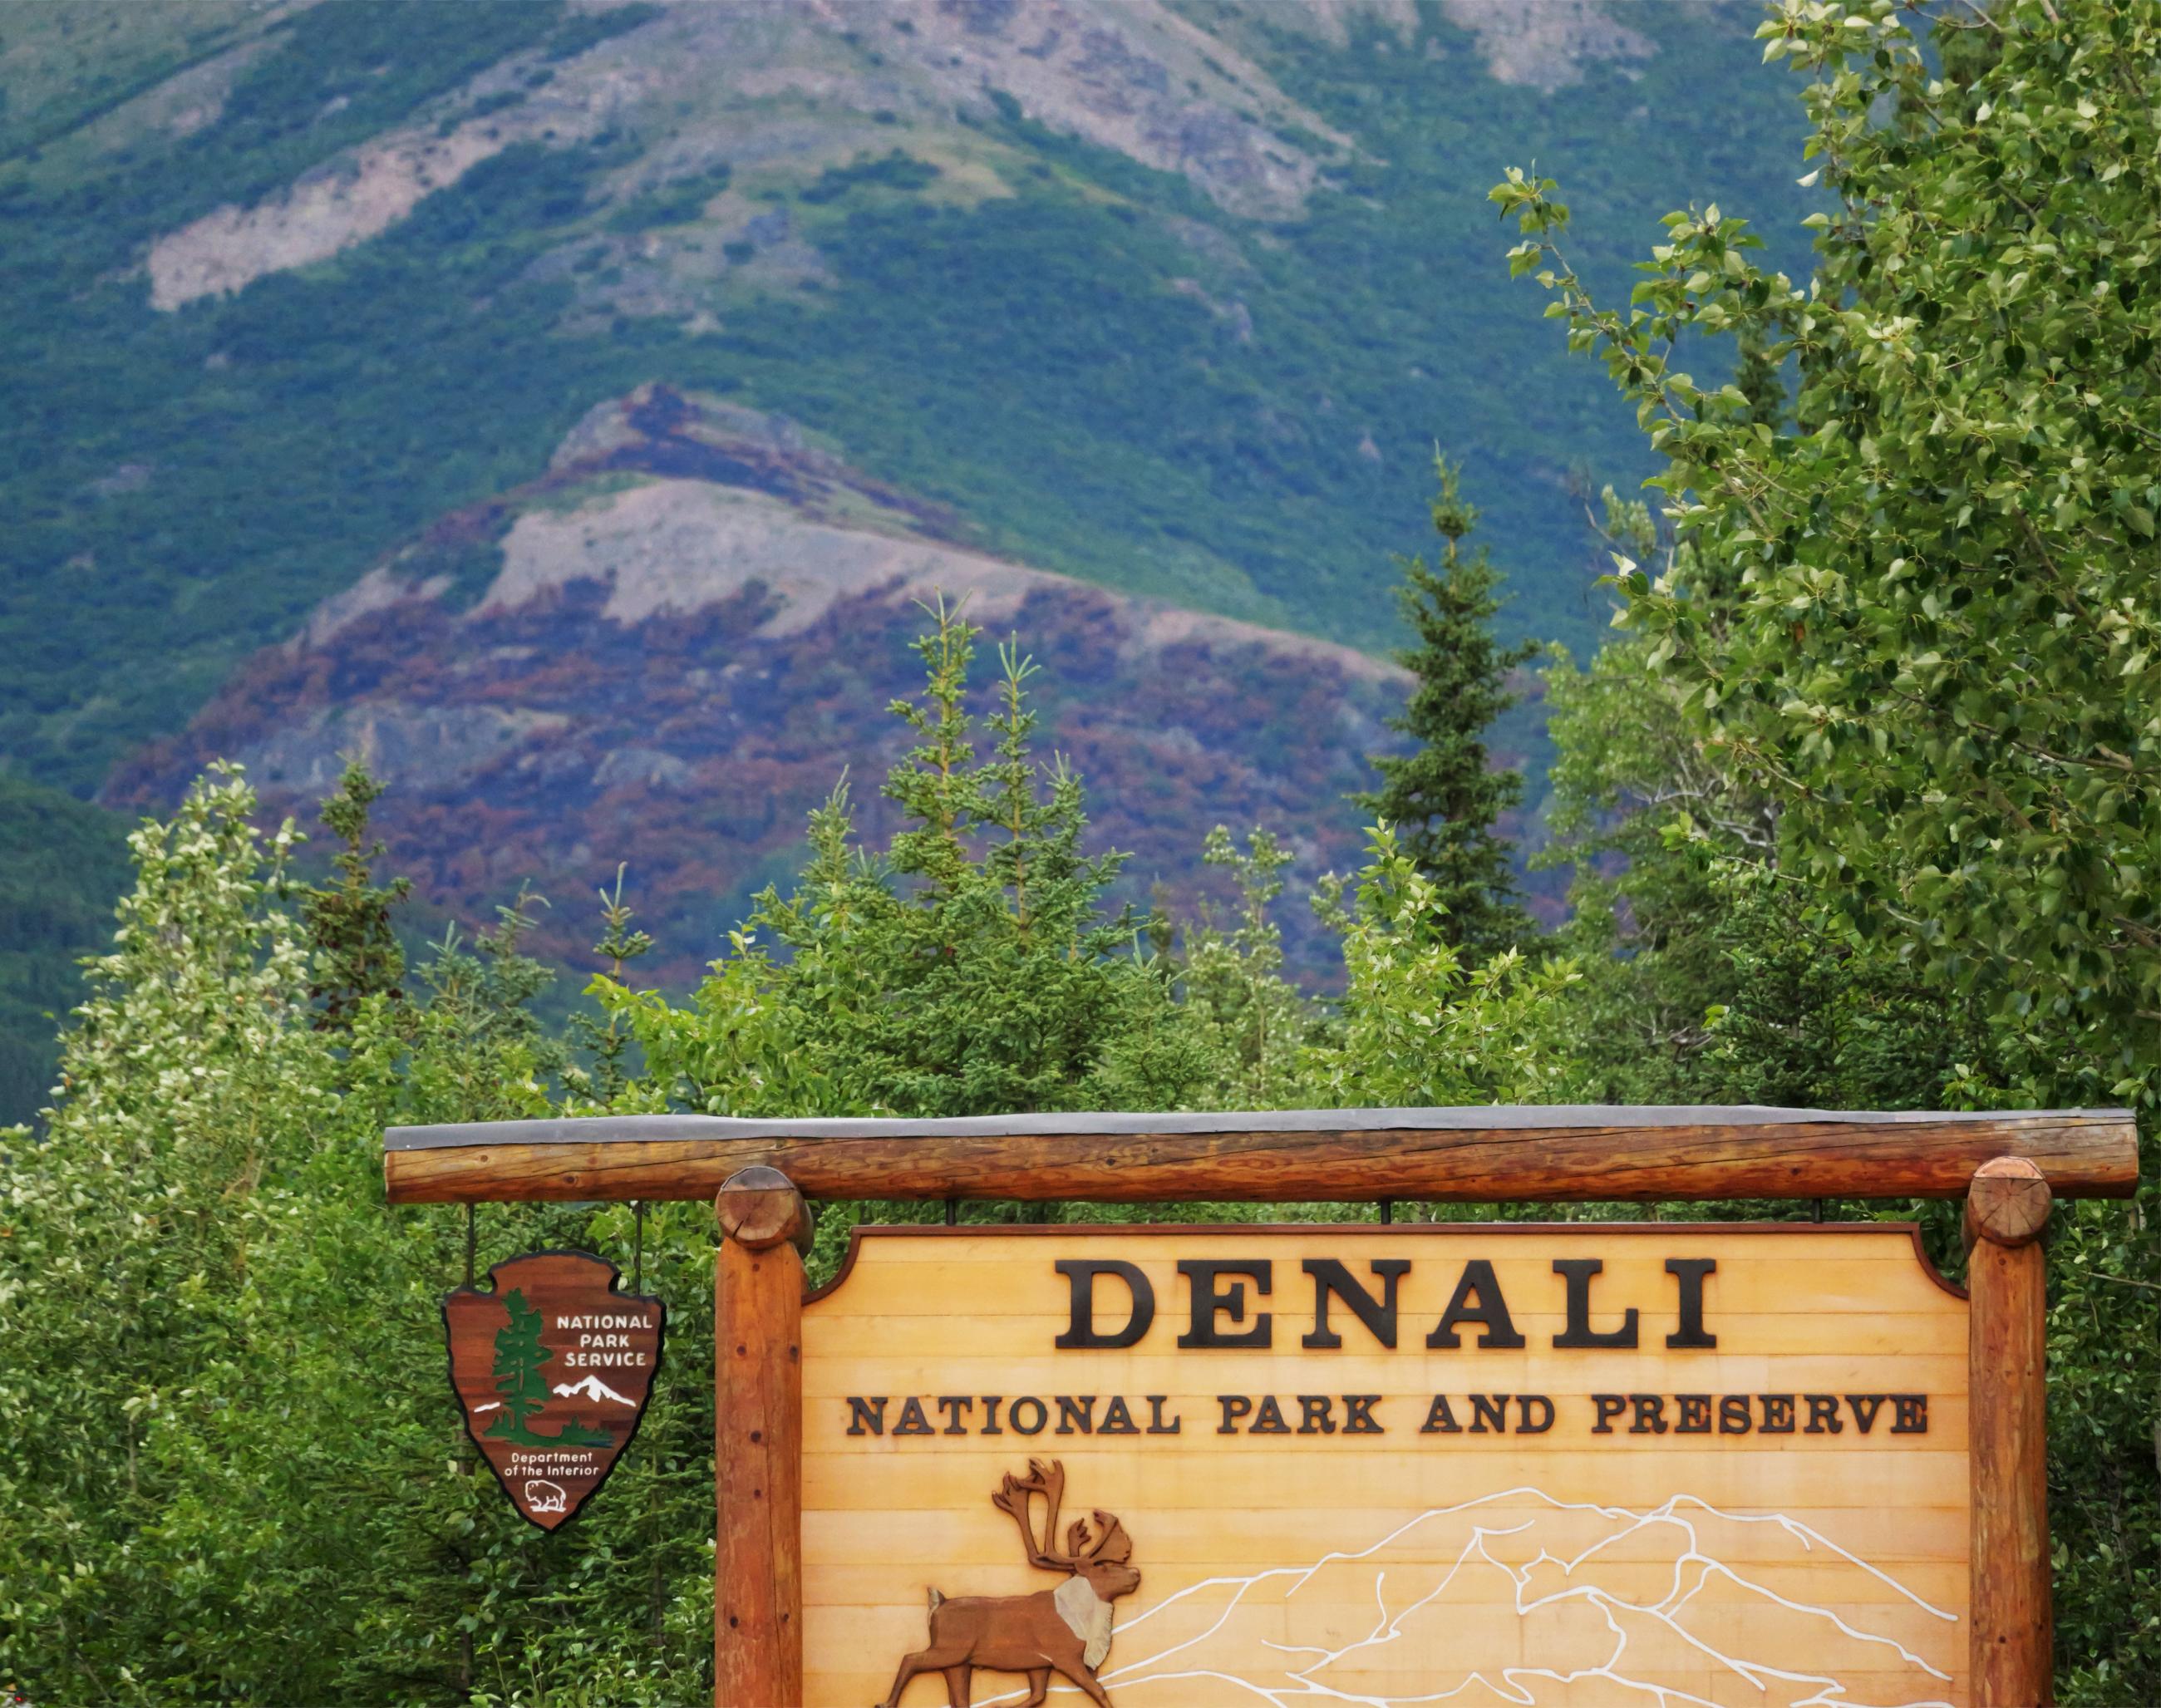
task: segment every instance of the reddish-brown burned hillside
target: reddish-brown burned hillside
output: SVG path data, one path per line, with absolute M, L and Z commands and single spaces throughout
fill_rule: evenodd
M 258 654 L 181 736 L 141 754 L 117 775 L 107 798 L 145 809 L 166 805 L 211 758 L 243 761 L 272 811 L 309 817 L 349 753 L 362 754 L 393 787 L 378 810 L 396 863 L 435 905 L 481 920 L 528 878 L 551 900 L 541 947 L 569 961 L 586 958 L 593 888 L 627 860 L 636 902 L 662 947 L 653 974 L 671 983 L 695 976 L 757 888 L 794 872 L 807 812 L 848 772 L 867 834 L 879 841 L 895 826 L 875 787 L 903 742 L 888 704 L 920 684 L 909 642 L 935 593 L 961 599 L 987 632 L 978 676 L 988 688 L 991 642 L 1012 634 L 1039 663 L 1044 749 L 1065 752 L 1086 778 L 1098 844 L 1132 851 L 1127 888 L 1138 898 L 1159 882 L 1187 902 L 1204 888 L 1198 851 L 1210 825 L 1268 824 L 1295 846 L 1303 877 L 1356 862 L 1360 820 L 1346 802 L 1403 690 L 1399 673 L 1350 649 L 1121 596 L 961 546 L 945 513 L 861 477 L 781 421 L 649 387 L 589 415 L 534 486 L 446 522 L 319 612 L 297 640 Z M 1324 973 L 1326 959 L 1301 905 L 1284 910 L 1298 961 Z

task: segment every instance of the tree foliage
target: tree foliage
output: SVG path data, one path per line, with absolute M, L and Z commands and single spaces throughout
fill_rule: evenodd
M 710 1644 L 711 1399 L 695 1375 L 710 1333 L 710 1228 L 669 1206 L 655 1216 L 647 1259 L 690 1350 L 649 1411 L 613 1505 L 567 1538 L 543 1537 L 508 1514 L 448 1405 L 438 1301 L 460 1274 L 463 1228 L 456 1216 L 383 1208 L 378 1145 L 384 1124 L 532 1114 L 552 1107 L 538 1027 L 499 1007 L 544 979 L 500 930 L 422 961 L 409 1002 L 372 993 L 325 1029 L 310 991 L 323 973 L 284 880 L 293 827 L 258 833 L 245 783 L 227 771 L 206 777 L 170 819 L 131 838 L 138 877 L 64 1046 L 60 1092 L 39 1139 L 18 1127 L 0 1136 L 0 1680 L 40 1702 L 505 1702 L 541 1686 L 553 1703 L 676 1703 L 696 1695 Z M 531 1207 L 482 1213 L 484 1252 L 627 1239 L 628 1212 Z
M 1522 803 L 1522 773 L 1492 767 L 1484 737 L 1491 725 L 1518 701 L 1507 682 L 1508 674 L 1538 654 L 1535 643 L 1502 647 L 1494 637 L 1501 576 L 1484 546 L 1466 555 L 1461 543 L 1476 525 L 1478 512 L 1461 497 L 1458 468 L 1436 452 L 1432 523 L 1444 542 L 1437 567 L 1418 557 L 1406 561 L 1398 596 L 1403 619 L 1416 639 L 1394 656 L 1415 680 L 1408 704 L 1388 724 L 1414 742 L 1409 752 L 1374 756 L 1383 786 L 1357 798 L 1361 809 L 1395 828 L 1399 846 L 1431 884 L 1447 941 L 1476 956 L 1493 954 L 1527 935 L 1528 919 L 1516 904 L 1509 849 L 1495 831 L 1502 815 Z
M 791 894 L 768 888 L 687 1008 L 602 978 L 594 987 L 603 1004 L 629 1018 L 658 1083 L 688 1106 L 718 1113 L 885 1113 L 950 1116 L 1074 1107 L 1174 1107 L 1194 1095 L 1210 1070 L 1193 1030 L 1177 1023 L 1165 966 L 1147 954 L 1135 917 L 1102 912 L 1121 856 L 1087 852 L 1081 781 L 1060 759 L 1036 760 L 1027 685 L 1034 668 L 1011 644 L 1001 648 L 993 707 L 980 721 L 966 700 L 978 630 L 940 604 L 919 644 L 926 674 L 921 696 L 893 703 L 917 740 L 883 785 L 903 820 L 883 851 L 860 844 L 845 783 L 810 820 L 811 859 Z
M 1573 348 L 1598 352 L 1667 464 L 1657 479 L 1688 553 L 1664 573 L 1621 565 L 1632 619 L 1655 638 L 1649 660 L 1682 682 L 1731 769 L 1766 776 L 1787 805 L 1787 857 L 1862 930 L 1894 928 L 1963 989 L 1990 991 L 2006 1022 L 2079 1037 L 2095 1096 L 2139 1096 L 2161 1060 L 2161 915 L 2151 875 L 2161 864 L 2161 619 L 2153 599 L 2161 414 L 2151 273 L 2161 242 L 2152 174 L 2161 121 L 2147 94 L 2161 72 L 2161 13 L 2143 0 L 2056 8 L 2041 0 L 1939 17 L 1936 65 L 1891 0 L 1849 5 L 1793 0 L 1763 26 L 1767 53 L 1810 70 L 1810 154 L 1836 207 L 1818 214 L 1814 273 L 1800 282 L 1759 266 L 1757 235 L 1717 206 L 1672 216 L 1626 310 L 1596 303 L 1561 249 L 1569 217 L 1552 182 L 1515 172 L 1493 194 L 1528 233 L 1511 263 L 1548 284 Z M 1709 335 L 1744 337 L 1797 383 L 1790 414 L 1773 424 L 1739 386 L 1700 383 L 1679 365 L 1685 344 Z
M 369 811 L 385 788 L 357 761 L 348 761 L 336 791 L 322 803 L 322 823 L 342 845 L 332 859 L 333 883 L 299 887 L 300 914 L 317 961 L 310 992 L 323 1007 L 318 1023 L 328 1028 L 346 1022 L 365 998 L 378 992 L 401 1000 L 405 959 L 393 925 L 393 909 L 410 893 L 410 881 L 400 877 L 386 886 L 374 883 L 372 869 L 384 852 L 384 844 L 369 836 Z

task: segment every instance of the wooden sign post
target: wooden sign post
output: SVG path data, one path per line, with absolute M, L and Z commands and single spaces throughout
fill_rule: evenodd
M 2045 1426 L 2045 1273 L 2040 1237 L 2050 1212 L 2052 1191 L 2040 1169 L 2023 1158 L 2002 1158 L 1976 1169 L 1966 1203 L 1966 1241 L 1969 1251 L 1970 1355 L 1972 1388 L 1972 1659 L 1974 1701 L 1982 1705 L 2051 1701 L 2053 1625 L 2047 1505 Z
M 716 1708 L 1040 1702 L 1053 1686 L 1119 1708 L 1192 1708 L 1335 1693 L 1355 1700 L 1593 1701 L 1607 1687 L 1757 1704 L 1850 1700 L 2030 1708 L 2050 1695 L 2041 1235 L 2054 1197 L 2128 1195 L 2136 1185 L 2136 1127 L 2123 1111 L 1888 1116 L 1765 1109 L 1494 1108 L 1201 1116 L 1060 1116 L 943 1122 L 648 1117 L 393 1131 L 385 1167 L 393 1202 L 716 1197 Z M 1611 1224 L 888 1229 L 859 1235 L 843 1277 L 805 1304 L 805 1194 L 817 1198 L 1668 1200 L 1778 1197 L 1966 1197 L 1971 1294 L 1942 1285 L 1896 1224 Z
M 800 1533 L 802 1501 L 800 1332 L 805 1278 L 800 1254 L 808 1247 L 811 1224 L 801 1196 L 786 1178 L 772 1169 L 754 1165 L 734 1176 L 718 1195 L 716 1207 L 721 1235 L 716 1278 L 716 1703 L 789 1705 L 804 1701 Z

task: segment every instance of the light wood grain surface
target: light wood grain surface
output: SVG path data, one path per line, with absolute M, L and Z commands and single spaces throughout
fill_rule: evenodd
M 865 1237 L 843 1281 L 803 1314 L 805 1695 L 812 1708 L 882 1702 L 902 1655 L 925 1646 L 929 1596 L 1010 1597 L 1055 1589 L 1062 1575 L 1028 1565 L 1015 1525 L 990 1497 L 1034 1458 L 1064 1465 L 1067 1519 L 1112 1513 L 1132 1539 L 1139 1589 L 1119 1600 L 1101 1682 L 1117 1708 L 1249 1708 L 1255 1703 L 1609 1704 L 1632 1700 L 1788 1705 L 1814 1700 L 1964 1705 L 1967 1699 L 1967 1304 L 1923 1266 L 1909 1234 L 1894 1226 L 1796 1230 L 1637 1225 L 1523 1231 L 1445 1228 L 885 1230 Z M 1130 1348 L 1057 1350 L 1071 1294 L 1057 1260 L 1108 1258 L 1135 1264 L 1155 1292 L 1154 1325 Z M 1271 1263 L 1272 1292 L 1244 1302 L 1273 1316 L 1269 1349 L 1179 1348 L 1192 1321 L 1185 1259 Z M 1379 1298 L 1374 1261 L 1400 1261 L 1395 1349 L 1387 1349 L 1340 1301 L 1330 1309 L 1341 1350 L 1304 1349 L 1315 1293 L 1305 1258 L 1337 1258 Z M 1471 1261 L 1489 1263 L 1523 1349 L 1481 1348 L 1473 1321 L 1454 1351 L 1424 1344 Z M 1557 1259 L 1599 1258 L 1589 1325 L 1609 1331 L 1637 1309 L 1638 1348 L 1554 1349 L 1567 1318 Z M 1336 1435 L 1219 1435 L 1220 1395 L 1274 1396 L 1294 1430 L 1302 1395 L 1330 1396 Z M 1679 1308 L 1668 1258 L 1713 1258 L 1703 1314 L 1716 1348 L 1668 1349 Z M 1674 1433 L 1676 1395 L 1752 1396 L 1751 1433 L 1710 1435 Z M 1476 1433 L 1471 1394 L 1546 1397 L 1555 1422 L 1537 1433 Z M 1594 1394 L 1659 1395 L 1667 1433 L 1593 1435 Z M 1862 1435 L 1850 1396 L 1925 1394 L 1927 1432 L 1893 1434 L 1888 1402 Z M 1178 1435 L 1100 1434 L 1112 1395 L 1146 1428 L 1153 1394 Z M 1024 1678 L 984 1667 L 971 1679 L 975 1707 L 1026 1700 Z M 849 1435 L 849 1397 L 886 1398 L 884 1435 Z M 1370 1395 L 1382 1435 L 1343 1435 L 1343 1394 Z M 1796 1396 L 1794 1434 L 1763 1434 L 1763 1394 Z M 1097 1433 L 1058 1433 L 1057 1396 L 1087 1398 Z M 1840 1433 L 1806 1434 L 1808 1394 L 1835 1401 Z M 1012 1403 L 1030 1395 L 1045 1403 L 1041 1434 L 1013 1432 Z M 1448 1396 L 1461 1433 L 1421 1433 L 1435 1395 Z M 1115 1329 L 1127 1315 L 1116 1284 L 1098 1283 L 1098 1320 Z M 947 1701 L 935 1673 L 909 1685 L 902 1708 Z M 911 1396 L 934 1434 L 892 1433 Z M 1054 1677 L 1052 1705 L 1086 1700 Z M 981 1432 L 991 1395 L 1004 1434 Z M 940 1411 L 937 1397 L 970 1398 L 966 1413 Z

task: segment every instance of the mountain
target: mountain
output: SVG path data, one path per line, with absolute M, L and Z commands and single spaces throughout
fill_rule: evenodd
M 1749 0 L 192 0 L 185 6 L 51 0 L 0 9 L 0 771 L 83 800 L 166 805 L 180 760 L 272 694 L 264 657 L 422 661 L 363 622 L 323 641 L 331 614 L 435 579 L 437 641 L 521 627 L 486 655 L 503 703 L 537 708 L 523 680 L 586 669 L 570 582 L 551 607 L 467 604 L 494 575 L 494 518 L 558 478 L 550 461 L 592 413 L 650 387 L 795 428 L 847 466 L 846 527 L 1063 578 L 1024 606 L 1062 626 L 1026 641 L 1057 662 L 1091 622 L 1162 627 L 1173 607 L 1378 654 L 1397 639 L 1394 553 L 1422 549 L 1435 445 L 1459 458 L 1513 590 L 1511 630 L 1592 645 L 1604 625 L 1574 490 L 1579 474 L 1627 485 L 1646 469 L 1634 424 L 1593 365 L 1567 356 L 1530 286 L 1508 283 L 1485 189 L 1507 164 L 1533 162 L 1567 186 L 1578 268 L 1613 298 L 1669 206 L 1716 200 L 1799 257 L 1800 110 L 1781 73 L 1759 68 Z M 478 751 L 427 761 L 435 893 L 477 906 L 501 874 L 532 868 L 580 885 L 613 857 L 662 873 L 697 953 L 748 883 L 780 871 L 808 768 L 708 854 L 702 825 L 739 801 L 685 805 L 669 766 L 621 758 L 613 818 L 529 781 L 514 811 Z M 1294 774 L 1315 782 L 1300 825 L 1329 815 L 1356 753 L 1309 751 L 1263 787 L 1232 739 L 1221 798 L 1200 760 L 1179 773 L 1177 819 L 1144 853 L 1191 888 L 1194 825 L 1274 805 Z M 334 671 L 306 687 L 287 795 L 349 716 L 395 751 L 438 685 L 354 699 Z M 785 676 L 820 643 L 710 601 L 695 607 Z M 825 661 L 867 692 L 898 682 L 898 651 L 873 638 Z M 817 724 L 781 695 L 761 742 L 792 755 Z M 1105 816 L 1122 825 L 1151 810 L 1132 759 Z M 1307 726 L 1363 740 L 1371 700 Z M 1148 648 L 1123 638 L 1117 669 L 1078 684 L 1109 689 Z M 505 845 L 450 851 L 504 813 Z M 631 728 L 559 709 L 591 741 Z M 1534 757 L 1528 724 L 1502 746 Z
M 606 1402 L 624 1406 L 633 1406 L 636 1403 L 602 1383 L 596 1375 L 589 1375 L 575 1383 L 559 1383 L 553 1386 L 551 1392 L 559 1398 L 581 1398 L 597 1403 Z
M 1507 164 L 1534 160 L 1570 188 L 1580 264 L 1612 290 L 1668 206 L 1693 196 L 1792 227 L 1800 115 L 1778 73 L 1757 68 L 1752 5 L 1599 1 L 914 0 L 563 5 L 554 0 L 200 0 L 184 8 L 54 0 L 0 18 L 0 351 L 13 407 L 0 414 L 0 629 L 14 665 L 0 720 L 9 766 L 88 796 L 133 747 L 185 721 L 233 666 L 434 520 L 531 478 L 585 411 L 649 379 L 717 393 L 836 436 L 868 473 L 950 507 L 978 544 L 1088 581 L 1370 648 L 1393 638 L 1392 552 L 1419 548 L 1434 442 L 1462 456 L 1516 583 L 1515 626 L 1585 640 L 1600 626 L 1568 471 L 1630 479 L 1643 465 L 1629 414 L 1540 320 L 1534 289 L 1508 284 L 1484 189 Z
M 1899 1558 L 1864 1560 L 1809 1523 L 1773 1511 L 1725 1508 L 1681 1494 L 1645 1510 L 1562 1501 L 1520 1487 L 1397 1521 L 1372 1541 L 1248 1573 L 1217 1570 L 1122 1617 L 1102 1679 L 1123 1708 L 1185 1708 L 1200 1700 L 1289 1705 L 1320 1698 L 1395 1708 L 1443 1701 L 1477 1708 L 1650 1700 L 1799 1708 L 1860 1703 L 1946 1708 L 1966 1653 L 1961 1619 L 1923 1596 L 1950 1590 L 1942 1565 L 1891 1543 Z M 1415 1670 L 1405 1654 L 1432 1645 L 1452 1656 L 1447 1671 Z M 1810 1514 L 1816 1522 L 1854 1528 L 1852 1513 Z
M 1402 672 L 1343 645 L 1122 595 L 982 552 L 956 539 L 952 513 L 871 478 L 786 420 L 654 384 L 590 411 L 534 482 L 445 518 L 315 611 L 298 635 L 247 660 L 185 732 L 131 758 L 107 791 L 112 805 L 148 810 L 170 799 L 214 756 L 244 762 L 272 814 L 309 815 L 354 752 L 392 785 L 378 811 L 395 862 L 434 907 L 474 918 L 530 877 L 550 902 L 536 939 L 543 950 L 577 964 L 595 935 L 584 900 L 627 859 L 632 893 L 661 947 L 651 967 L 664 982 L 691 982 L 762 887 L 790 880 L 804 857 L 806 815 L 847 773 L 866 833 L 882 841 L 898 824 L 873 785 L 909 742 L 888 704 L 921 686 L 909 643 L 940 596 L 986 629 L 984 651 L 1009 636 L 1037 661 L 1044 739 L 1083 774 L 1099 838 L 1133 853 L 1123 893 L 1143 904 L 1159 884 L 1188 905 L 1205 894 L 1197 851 L 1213 823 L 1275 827 L 1311 872 L 1356 863 L 1360 834 L 1343 798 L 1369 780 L 1362 757 L 1390 741 L 1382 721 L 1402 702 Z M 1325 968 L 1317 927 L 1294 917 L 1290 950 L 1309 972 Z M 977 669 L 985 707 L 994 659 Z

